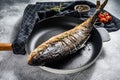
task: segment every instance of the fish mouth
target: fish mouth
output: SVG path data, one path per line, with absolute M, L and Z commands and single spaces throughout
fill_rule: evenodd
M 45 64 L 44 61 L 38 58 L 36 58 L 32 55 L 29 55 L 27 62 L 29 65 L 34 66 L 41 66 L 42 65 L 43 66 Z
M 32 61 L 28 61 L 29 66 L 30 65 L 34 65 Z
M 28 64 L 32 66 L 38 66 L 43 65 L 42 61 L 40 61 L 36 59 L 32 58 L 34 59 L 28 59 Z
M 33 61 L 33 57 L 30 55 L 28 58 L 27 62 L 29 65 L 33 65 L 34 64 Z
M 27 63 L 30 65 L 35 65 L 36 61 L 36 58 L 35 60 L 34 55 L 30 54 L 28 57 Z

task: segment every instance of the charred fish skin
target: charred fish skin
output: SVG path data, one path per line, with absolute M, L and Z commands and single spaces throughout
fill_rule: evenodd
M 65 32 L 62 33 L 51 38 L 37 47 L 36 49 L 31 52 L 28 58 L 28 64 L 33 65 L 43 65 L 48 62 L 51 61 L 51 62 L 58 59 L 62 57 L 64 57 L 68 55 L 72 54 L 78 50 L 79 48 L 80 50 L 80 48 L 88 38 L 92 29 L 98 13 L 103 9 L 106 4 L 108 0 L 105 0 L 103 4 L 97 9 L 93 16 L 89 18 L 84 22 L 82 24 L 78 25 L 74 28 Z
M 36 65 L 41 65 L 46 62 L 47 64 L 47 62 L 56 60 L 64 56 L 65 56 L 75 53 L 83 44 L 86 39 L 87 39 L 92 28 L 91 26 L 87 25 L 86 25 L 91 19 L 90 17 L 88 20 L 80 25 L 76 26 L 75 28 L 63 33 L 56 36 L 50 39 L 36 48 L 35 50 L 31 52 L 30 56 L 28 62 L 29 60 L 29 64 Z M 65 34 L 67 35 L 64 35 Z

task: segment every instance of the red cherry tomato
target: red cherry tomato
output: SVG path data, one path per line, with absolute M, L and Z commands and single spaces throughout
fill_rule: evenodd
M 110 16 L 109 13 L 105 12 L 104 13 L 105 16 Z
M 106 16 L 106 19 L 109 21 L 113 20 L 112 19 L 112 17 L 110 16 Z
M 98 16 L 98 18 L 101 18 L 106 17 L 101 13 L 99 13 Z
M 101 17 L 100 22 L 107 23 L 107 19 L 106 18 L 102 18 Z
M 112 18 L 108 12 L 102 12 L 98 14 L 98 18 L 100 22 L 107 23 L 113 20 L 112 19 Z

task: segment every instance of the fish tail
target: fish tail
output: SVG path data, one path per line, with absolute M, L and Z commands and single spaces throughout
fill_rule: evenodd
M 80 29 L 82 27 L 86 27 L 90 29 L 90 31 L 93 27 L 93 26 L 95 23 L 97 19 L 97 15 L 102 11 L 106 4 L 107 4 L 108 0 L 106 0 L 103 2 L 104 3 L 100 5 L 100 0 L 97 0 L 96 9 L 96 10 L 92 16 L 91 16 L 85 21 L 83 23 L 76 26 L 76 29 Z
M 96 10 L 93 15 L 92 17 L 91 15 L 92 19 L 91 23 L 94 24 L 96 22 L 97 16 L 103 9 L 106 5 L 108 1 L 109 0 L 105 0 L 100 6 L 100 0 L 97 0 L 96 9 Z

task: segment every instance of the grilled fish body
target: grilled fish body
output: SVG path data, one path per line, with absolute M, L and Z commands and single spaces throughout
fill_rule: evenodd
M 92 28 L 93 27 L 91 27 L 87 25 L 86 25 L 91 19 L 92 18 L 88 19 L 89 20 L 85 22 L 80 25 L 76 26 L 75 28 L 63 33 L 58 35 L 51 38 L 50 39 L 39 46 L 34 50 L 31 53 L 28 60 L 29 62 L 27 63 L 37 65 L 39 64 L 42 64 L 49 61 L 55 60 L 63 56 L 66 56 L 75 52 L 76 51 L 83 45 L 84 41 L 86 41 L 86 39 L 87 39 Z
M 93 27 L 93 25 L 96 19 L 97 14 L 102 10 L 107 2 L 107 0 L 106 1 L 105 3 L 104 1 L 104 5 L 100 5 L 102 6 L 98 8 L 100 9 L 97 9 L 94 15 L 86 20 L 86 21 L 79 25 L 78 25 L 74 28 L 65 32 L 55 36 L 51 38 L 37 47 L 36 49 L 31 52 L 28 58 L 28 64 L 33 65 L 43 65 L 45 63 L 54 61 L 62 57 L 72 54 L 77 51 L 77 50 L 81 48 L 81 47 L 85 42 L 88 38 L 91 31 Z

